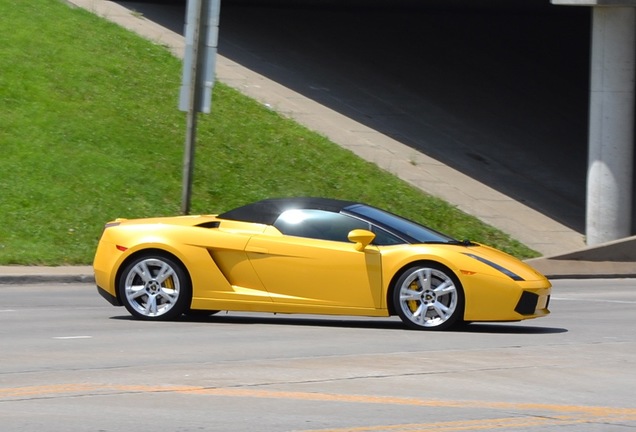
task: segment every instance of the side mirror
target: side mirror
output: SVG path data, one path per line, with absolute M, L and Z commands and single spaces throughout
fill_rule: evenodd
M 372 232 L 367 230 L 361 229 L 356 229 L 349 232 L 348 237 L 349 241 L 355 243 L 355 250 L 362 251 L 372 242 L 376 235 Z

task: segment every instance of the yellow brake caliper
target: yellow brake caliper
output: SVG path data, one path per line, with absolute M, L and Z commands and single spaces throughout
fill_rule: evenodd
M 408 304 L 409 309 L 413 312 L 417 311 L 419 305 L 417 300 L 408 300 L 407 304 Z M 417 281 L 414 280 L 409 286 L 409 289 L 413 291 L 421 291 L 421 288 L 418 286 Z
M 175 286 L 174 285 L 173 277 L 171 276 L 165 280 L 164 283 L 166 288 L 170 289 L 174 289 Z

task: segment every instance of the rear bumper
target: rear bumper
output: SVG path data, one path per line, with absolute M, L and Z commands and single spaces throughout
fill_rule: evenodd
M 98 286 L 97 285 L 97 289 L 98 293 L 112 305 L 115 306 L 121 306 L 123 305 L 119 299 L 104 289 Z

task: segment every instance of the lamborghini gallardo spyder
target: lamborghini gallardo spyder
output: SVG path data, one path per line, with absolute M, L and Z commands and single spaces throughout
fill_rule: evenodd
M 280 198 L 255 202 L 218 215 L 181 216 L 144 219 L 118 219 L 106 224 L 96 252 L 94 268 L 98 292 L 113 305 L 124 306 L 133 317 L 149 320 L 174 319 L 181 315 L 213 314 L 219 311 L 241 311 L 388 317 L 395 314 L 411 329 L 445 329 L 462 322 L 497 321 L 517 321 L 547 315 L 552 285 L 545 277 L 526 264 L 498 250 L 465 240 L 459 241 L 409 220 L 365 204 L 322 198 Z

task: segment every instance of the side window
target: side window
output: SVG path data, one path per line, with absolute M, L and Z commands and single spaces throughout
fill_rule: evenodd
M 406 242 L 398 237 L 384 230 L 374 226 L 372 230 L 376 235 L 376 236 L 372 244 L 380 246 L 384 246 L 401 244 L 405 244 Z
M 319 210 L 296 209 L 294 210 L 289 210 L 281 214 L 274 224 L 277 229 L 286 235 L 317 239 L 334 241 L 349 242 L 347 237 L 350 231 L 354 229 L 370 229 L 369 224 L 360 220 L 344 215 L 337 213 Z

